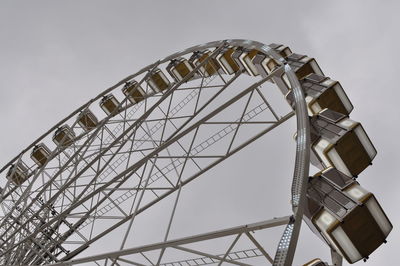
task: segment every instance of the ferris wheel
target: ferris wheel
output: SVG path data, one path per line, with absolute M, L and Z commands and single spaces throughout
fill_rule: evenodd
M 195 46 L 163 58 L 122 80 L 89 101 L 62 120 L 41 136 L 0 169 L 1 200 L 0 241 L 0 264 L 5 265 L 23 265 L 34 264 L 71 265 L 87 263 L 97 265 L 292 265 L 302 221 L 331 249 L 332 265 L 341 265 L 344 257 L 350 264 L 366 258 L 385 241 L 393 226 L 373 195 L 354 180 L 374 159 L 376 151 L 360 123 L 349 119 L 353 107 L 340 83 L 325 76 L 315 60 L 307 56 L 294 53 L 286 46 L 278 44 L 267 45 L 250 40 L 222 40 Z M 188 184 L 252 143 L 292 118 L 296 118 L 295 150 L 296 154 L 291 192 L 292 212 L 286 216 L 211 232 L 204 232 L 178 239 L 170 239 L 169 235 L 182 190 L 191 188 Z M 148 213 L 151 208 L 172 197 L 174 201 L 161 242 L 126 248 L 127 241 L 134 236 L 135 219 Z M 276 250 L 269 251 L 256 239 L 254 232 L 277 227 L 283 232 Z M 232 236 L 224 252 L 208 252 L 192 247 L 195 243 L 224 238 Z M 90 250 L 95 254 L 95 243 L 111 235 L 121 243 L 116 251 L 81 257 Z M 331 265 L 319 259 L 311 259 L 306 265 Z M 238 240 L 245 237 L 251 245 L 238 248 Z M 319 168 L 319 172 L 310 177 L 309 170 L 310 163 Z M 179 252 L 175 259 L 171 259 L 172 251 Z

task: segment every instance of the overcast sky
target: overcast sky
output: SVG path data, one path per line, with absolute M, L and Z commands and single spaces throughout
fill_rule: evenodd
M 41 134 L 83 103 L 122 78 L 163 57 L 193 45 L 215 40 L 235 38 L 256 40 L 267 44 L 275 42 L 289 45 L 293 51 L 315 57 L 326 75 L 340 81 L 355 108 L 351 115 L 352 119 L 361 122 L 378 151 L 374 164 L 361 174 L 359 180 L 362 185 L 375 194 L 394 226 L 387 245 L 383 245 L 371 257 L 367 265 L 394 265 L 397 259 L 400 245 L 400 235 L 398 228 L 400 217 L 398 204 L 400 197 L 398 169 L 400 145 L 398 140 L 400 125 L 398 70 L 400 40 L 399 33 L 400 20 L 399 15 L 400 5 L 398 1 L 257 1 L 93 1 L 1 1 L 0 8 L 0 118 L 3 127 L 0 133 L 0 166 L 6 163 Z M 327 259 L 328 253 L 304 226 L 295 264 L 299 264 L 316 257 Z M 240 157 L 226 162 L 227 168 L 214 170 L 215 175 L 223 175 L 218 183 L 222 186 L 214 189 L 216 201 L 219 193 L 232 174 L 240 173 L 235 164 Z M 271 158 L 267 140 L 264 145 L 252 146 L 242 153 L 254 156 L 253 168 L 263 169 L 259 157 Z M 293 164 L 293 150 L 282 149 L 277 156 L 283 160 L 278 166 L 287 167 Z M 267 212 L 264 219 L 286 214 L 277 206 L 265 201 Z M 192 196 L 187 196 L 195 206 L 202 206 L 202 200 L 193 200 L 194 195 L 200 192 L 194 188 Z M 290 149 L 295 149 L 291 138 L 292 132 L 287 132 L 289 137 L 280 141 L 290 143 Z M 289 195 L 289 181 L 282 181 L 286 187 L 282 187 L 282 193 Z M 247 206 L 239 197 L 226 202 Z M 234 213 L 235 208 L 217 205 L 212 213 L 218 213 L 218 206 Z M 196 185 L 207 188 L 212 180 L 206 179 Z M 261 183 L 280 187 L 275 181 Z M 231 225 L 239 225 L 242 221 L 231 221 Z M 288 196 L 284 202 L 289 211 Z M 273 199 L 273 190 L 266 189 Z M 243 198 L 253 192 L 247 191 Z M 213 196 L 213 188 L 208 192 Z M 191 193 L 189 188 L 184 195 Z

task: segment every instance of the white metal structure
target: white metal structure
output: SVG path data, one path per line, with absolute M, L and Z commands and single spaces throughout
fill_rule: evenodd
M 36 140 L 0 170 L 1 185 L 0 264 L 45 264 L 68 265 L 92 262 L 98 265 L 201 265 L 214 264 L 253 265 L 246 260 L 256 257 L 265 257 L 264 262 L 276 265 L 292 265 L 305 205 L 310 159 L 310 125 L 305 97 L 298 76 L 283 56 L 289 49 L 276 45 L 268 45 L 246 40 L 225 40 L 198 45 L 166 57 L 127 77 L 84 104 Z M 296 156 L 291 194 L 293 211 L 289 216 L 174 240 L 167 239 L 181 191 L 187 184 L 293 116 L 297 118 Z M 149 208 L 171 195 L 176 197 L 163 242 L 134 248 L 123 249 L 131 230 L 136 216 L 145 214 Z M 126 227 L 125 234 L 116 236 L 123 242 L 119 251 L 82 258 L 76 256 L 122 226 Z M 274 256 L 270 256 L 250 232 L 282 225 L 286 226 Z M 218 238 L 236 236 L 224 254 L 211 254 L 190 248 L 186 244 Z M 292 92 L 291 105 L 288 112 L 277 109 L 269 100 L 265 89 L 267 80 L 277 85 L 282 92 Z M 166 262 L 162 256 L 167 249 L 178 250 L 187 254 L 187 258 Z M 247 237 L 254 246 L 244 250 L 235 250 L 235 244 L 240 237 Z M 30 157 L 32 149 L 42 142 L 45 148 L 34 161 Z M 263 56 L 265 73 L 260 72 L 260 65 L 253 65 L 252 60 L 256 54 Z M 229 51 L 234 61 L 221 60 L 223 51 Z M 256 130 L 243 130 L 249 125 L 259 125 Z M 341 257 L 333 254 L 337 266 L 341 263 Z M 228 65 L 233 62 L 239 66 L 237 71 Z M 239 114 L 229 111 L 231 107 L 241 110 Z M 239 89 L 234 87 L 244 75 Z

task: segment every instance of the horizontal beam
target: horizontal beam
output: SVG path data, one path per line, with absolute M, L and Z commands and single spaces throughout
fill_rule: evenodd
M 74 260 L 70 260 L 66 262 L 60 262 L 48 265 L 71 265 L 85 263 L 94 261 L 101 260 L 108 258 L 110 259 L 128 255 L 171 247 L 193 243 L 201 241 L 209 240 L 244 233 L 285 225 L 289 222 L 291 216 L 286 216 L 284 217 L 276 218 L 260 222 L 235 227 L 211 232 L 168 241 L 162 242 L 157 243 L 134 248 L 126 249 L 118 251 L 88 257 Z

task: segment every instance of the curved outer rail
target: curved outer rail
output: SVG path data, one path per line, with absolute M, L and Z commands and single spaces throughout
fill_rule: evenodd
M 249 48 L 254 48 L 259 49 L 278 61 L 285 65 L 285 72 L 289 79 L 294 94 L 297 125 L 296 154 L 295 165 L 291 193 L 291 202 L 294 214 L 291 220 L 285 229 L 278 246 L 274 261 L 274 265 L 292 265 L 292 263 L 301 226 L 306 198 L 306 186 L 309 174 L 310 154 L 310 127 L 304 93 L 299 82 L 299 81 L 294 72 L 286 62 L 286 60 L 269 47 L 260 43 L 249 41 L 235 40 L 232 42 L 243 42 L 238 46 L 243 46 Z
M 283 234 L 276 253 L 274 261 L 274 265 L 291 265 L 293 260 L 300 229 L 304 208 L 306 185 L 309 173 L 310 153 L 310 134 L 309 123 L 305 99 L 305 97 L 298 79 L 293 71 L 282 56 L 281 56 L 268 46 L 259 42 L 239 39 L 232 39 L 230 40 L 216 41 L 194 46 L 173 54 L 145 67 L 136 73 L 123 79 L 84 104 L 54 126 L 48 131 L 37 139 L 3 167 L 0 169 L 0 173 L 6 169 L 28 151 L 57 128 L 94 102 L 123 84 L 142 74 L 158 65 L 180 56 L 199 50 L 218 47 L 225 45 L 238 46 L 250 49 L 256 49 L 270 56 L 280 63 L 281 66 L 284 65 L 284 70 L 288 77 L 294 94 L 295 102 L 295 109 L 297 120 L 296 158 L 291 193 L 292 193 L 291 202 L 293 211 L 293 215 Z

